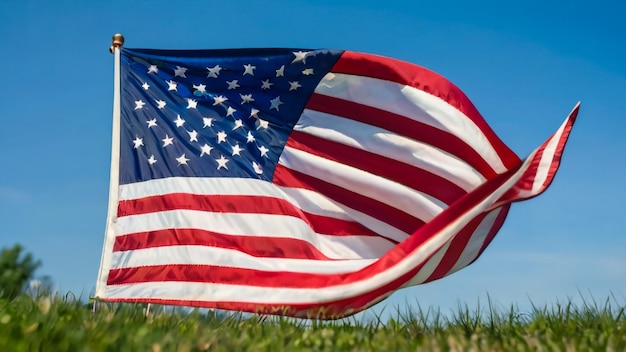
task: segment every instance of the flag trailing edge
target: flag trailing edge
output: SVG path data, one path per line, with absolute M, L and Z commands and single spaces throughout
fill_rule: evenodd
M 346 51 L 286 49 L 249 49 L 198 51 L 171 51 L 136 49 L 116 49 L 114 112 L 109 212 L 96 295 L 102 301 L 160 303 L 330 319 L 354 314 L 382 300 L 398 289 L 440 279 L 472 263 L 480 256 L 504 222 L 511 203 L 539 195 L 550 185 L 558 168 L 561 155 L 579 109 L 578 103 L 558 131 L 522 161 L 498 138 L 462 91 L 438 74 L 415 65 L 380 56 Z

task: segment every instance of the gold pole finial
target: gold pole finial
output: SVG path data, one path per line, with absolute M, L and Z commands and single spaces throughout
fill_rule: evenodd
M 110 52 L 113 53 L 115 48 L 120 48 L 123 46 L 124 42 L 124 37 L 123 35 L 118 33 L 119 34 L 115 34 L 112 38 L 112 44 L 109 49 Z

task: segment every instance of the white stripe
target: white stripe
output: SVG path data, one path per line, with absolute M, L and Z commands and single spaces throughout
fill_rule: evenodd
M 438 199 L 398 183 L 347 165 L 326 159 L 291 147 L 286 147 L 279 159 L 279 164 L 291 169 L 311 176 L 345 189 L 378 201 L 411 215 L 426 222 L 441 212 L 447 205 Z
M 472 190 L 484 182 L 485 178 L 477 171 L 463 160 L 436 147 L 419 141 L 402 136 L 381 128 L 356 121 L 308 109 L 303 112 L 294 129 L 317 137 L 336 142 L 399 161 L 439 176 L 455 184 L 467 192 Z
M 378 259 L 390 250 L 393 249 L 396 244 L 383 237 L 365 236 L 338 236 L 324 235 L 316 234 L 321 237 L 320 242 L 320 246 L 319 250 L 330 258 L 346 260 L 355 259 L 367 259 L 374 258 Z
M 471 236 L 471 237 L 457 261 L 450 271 L 445 275 L 447 276 L 469 265 L 478 255 L 482 247 L 498 216 L 504 209 L 501 207 L 490 212 L 480 223 Z
M 432 274 L 436 269 L 444 257 L 451 244 L 451 241 L 448 241 L 445 245 L 436 252 L 424 265 L 414 277 L 405 283 L 402 287 L 408 287 L 420 284 L 427 280 Z
M 305 212 L 332 218 L 344 220 L 353 220 L 353 218 L 347 214 L 344 207 L 338 203 L 314 191 L 305 189 L 278 186 L 284 194 L 287 200 Z
M 375 261 L 377 259 L 361 259 L 330 261 L 303 259 L 256 257 L 231 249 L 201 246 L 168 246 L 120 252 L 114 252 L 111 264 L 112 269 L 132 268 L 153 265 L 179 265 L 183 264 L 200 265 L 208 265 L 273 272 L 278 272 L 282 271 L 302 273 L 337 274 L 350 272 L 359 270 Z
M 203 195 L 238 195 L 261 196 L 275 197 L 285 199 L 283 192 L 277 187 L 271 183 L 263 180 L 243 178 L 195 177 L 169 177 L 122 185 L 120 187 L 120 200 L 124 200 L 137 199 L 151 196 L 175 193 L 183 193 Z
M 479 153 L 491 166 L 498 174 L 507 170 L 495 150 L 475 123 L 465 115 L 442 99 L 413 87 L 370 77 L 358 76 L 336 73 L 328 73 L 315 89 L 315 93 L 351 101 L 394 113 L 428 125 L 450 133 L 460 138 Z
M 152 213 L 119 217 L 117 222 L 116 235 L 121 236 L 134 233 L 154 231 L 164 229 L 189 228 L 216 232 L 226 235 L 233 235 L 298 239 L 308 242 L 326 256 L 333 259 L 354 259 L 379 257 L 393 247 L 392 243 L 383 238 L 371 236 L 334 236 L 316 233 L 301 219 L 290 216 L 267 214 L 216 213 L 196 210 L 171 210 Z
M 562 135 L 564 131 L 568 121 L 566 120 L 560 127 L 550 140 L 543 152 L 533 184 L 532 189 L 532 194 L 536 194 L 540 192 L 543 188 L 544 184 L 547 179 L 549 171 L 553 161 L 555 152 Z
M 105 293 L 99 297 L 112 299 L 121 298 L 155 298 L 169 300 L 184 300 L 202 302 L 208 301 L 213 302 L 249 302 L 271 304 L 283 304 L 287 302 L 296 304 L 313 302 L 321 304 L 325 302 L 320 300 L 319 289 L 303 288 L 262 287 L 254 286 L 185 282 L 149 282 L 142 283 L 107 286 Z

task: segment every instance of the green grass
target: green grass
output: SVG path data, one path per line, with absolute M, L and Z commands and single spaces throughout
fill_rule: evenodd
M 546 307 L 535 307 L 527 313 L 519 312 L 517 308 L 499 309 L 488 300 L 488 306 L 473 309 L 461 304 L 453 314 L 445 316 L 435 309 L 404 310 L 399 308 L 383 321 L 381 317 L 368 321 L 359 321 L 355 318 L 333 321 L 312 321 L 243 314 L 226 315 L 212 312 L 154 307 L 146 314 L 144 305 L 114 304 L 101 304 L 96 312 L 71 296 L 39 297 L 35 299 L 25 295 L 11 301 L 0 299 L 0 351 L 246 351 L 445 351 L 626 351 L 626 307 L 612 298 L 601 303 L 587 302 L 577 306 L 570 302 Z

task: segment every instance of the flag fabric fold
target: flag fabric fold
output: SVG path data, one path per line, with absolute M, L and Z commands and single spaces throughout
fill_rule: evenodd
M 347 51 L 286 49 L 172 50 L 126 49 L 116 52 L 116 95 L 109 213 L 96 295 L 102 301 L 159 303 L 329 319 L 352 315 L 382 300 L 400 288 L 440 279 L 469 265 L 481 255 L 503 224 L 512 202 L 531 198 L 545 191 L 553 179 L 578 111 L 578 104 L 555 134 L 523 161 L 500 140 L 464 93 L 444 77 L 414 64 L 375 55 Z

